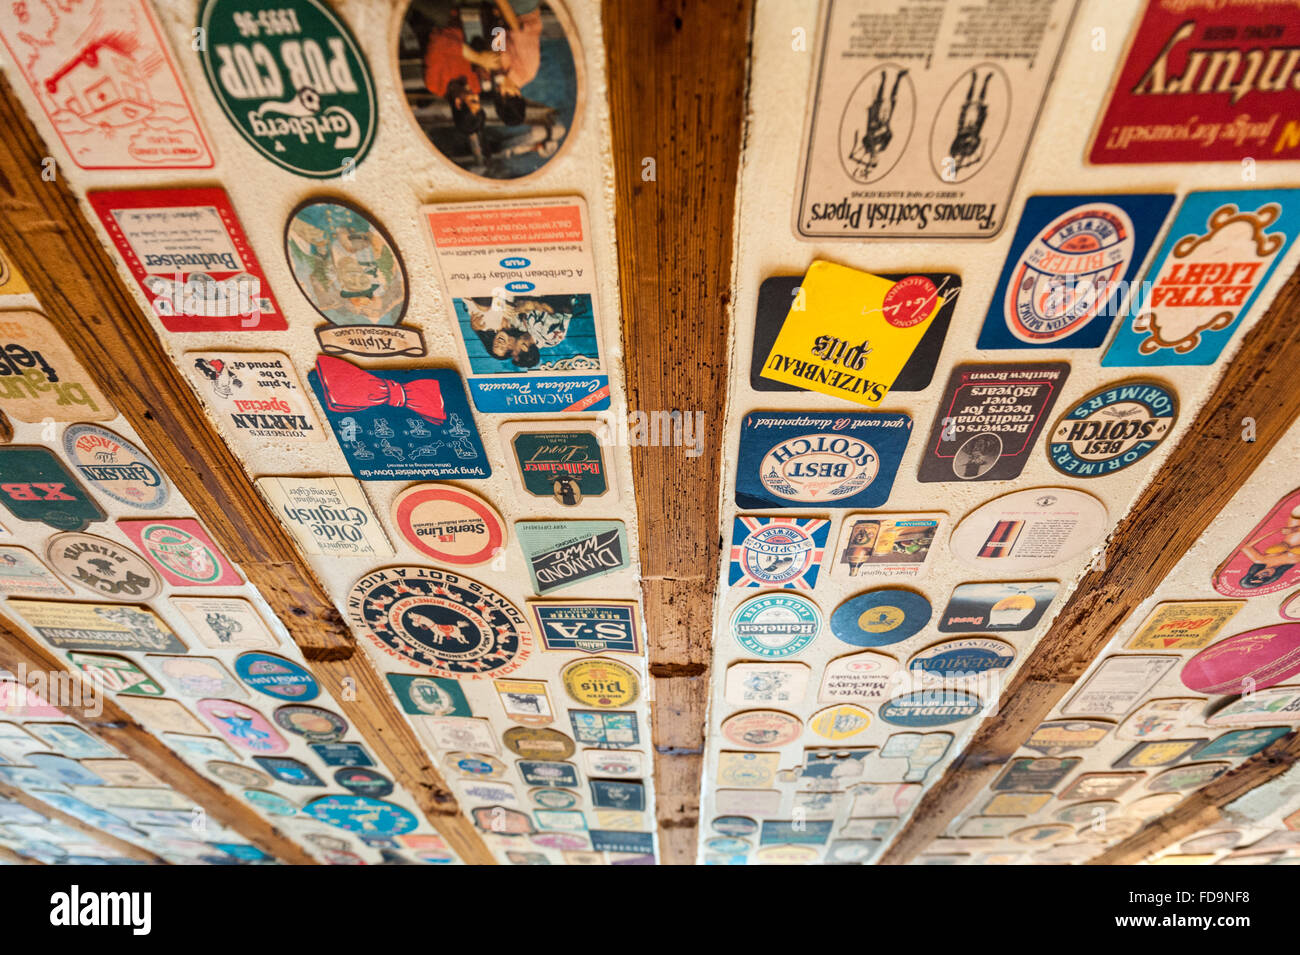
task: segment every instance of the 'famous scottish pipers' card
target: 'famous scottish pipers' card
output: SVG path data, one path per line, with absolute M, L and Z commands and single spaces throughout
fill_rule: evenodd
M 937 410 L 918 473 L 919 482 L 949 482 L 1010 480 L 1020 475 L 1064 385 L 1070 366 L 1063 362 L 957 365 L 952 371 Z
M 1070 0 L 1046 0 L 1032 4 L 941 4 L 920 8 L 903 0 L 827 0 L 818 28 L 813 87 L 799 178 L 795 185 L 794 230 L 799 238 L 990 238 L 1001 229 L 1056 61 L 1076 4 Z
M 1215 363 L 1300 231 L 1300 189 L 1264 189 L 1190 193 L 1184 200 L 1126 316 L 1100 363 L 1104 366 L 1206 365 Z
M 1094 348 L 1102 344 L 1128 296 L 1128 290 L 1170 210 L 1174 197 L 1170 194 L 1119 194 L 1111 195 L 1038 195 L 1027 199 L 978 341 L 979 349 Z
M 556 412 L 608 407 L 608 385 L 600 341 L 601 320 L 585 201 L 576 195 L 556 198 L 444 204 L 423 207 L 455 323 L 471 370 L 469 389 L 479 411 Z M 534 386 L 561 376 L 577 376 L 591 385 L 568 395 L 564 404 L 541 402 L 527 396 L 549 393 Z
M 453 369 L 362 369 L 343 359 L 321 354 L 308 377 L 355 476 L 361 480 L 428 480 L 488 478 L 491 469 L 464 392 L 460 375 Z
M 818 506 L 844 508 L 873 508 L 885 505 L 911 431 L 911 417 L 903 413 L 865 412 L 842 414 L 769 412 L 759 411 L 748 414 L 742 422 L 735 498 L 738 506 L 745 509 Z
M 771 276 L 760 285 L 757 302 L 750 371 L 750 387 L 756 391 L 776 391 L 791 392 L 810 389 L 805 385 L 785 382 L 766 377 L 762 375 L 783 324 L 801 292 L 804 276 L 794 275 Z M 961 279 L 956 273 L 946 272 L 895 273 L 885 272 L 878 276 L 890 282 L 901 282 L 915 274 L 934 285 L 940 305 L 929 325 L 892 385 L 891 391 L 921 391 L 928 387 L 941 351 L 961 289 Z

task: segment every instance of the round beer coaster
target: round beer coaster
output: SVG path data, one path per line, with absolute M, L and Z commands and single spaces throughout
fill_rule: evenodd
M 1170 433 L 1177 419 L 1178 405 L 1176 393 L 1169 387 L 1152 381 L 1134 380 L 1120 382 L 1101 388 L 1081 400 L 1059 419 L 1049 436 L 1047 449 L 1050 461 L 1057 470 L 1072 477 L 1087 478 L 1106 476 L 1136 464 L 1156 449 Z
M 108 599 L 126 601 L 147 601 L 157 596 L 162 590 L 162 579 L 143 557 L 127 546 L 96 535 L 72 532 L 53 535 L 47 543 L 45 552 L 48 565 L 62 578 Z
M 113 500 L 140 510 L 157 510 L 168 500 L 168 485 L 158 468 L 144 452 L 128 440 L 105 428 L 91 424 L 73 424 L 66 429 L 63 436 L 64 452 L 82 478 Z
M 851 645 L 865 647 L 875 647 L 891 645 L 909 638 L 924 628 L 931 618 L 932 610 L 929 600 L 915 592 L 892 588 L 887 588 L 867 592 L 848 599 L 839 605 L 831 616 L 831 630 L 838 639 Z
M 871 726 L 872 718 L 870 711 L 861 706 L 850 703 L 843 703 L 817 711 L 808 721 L 808 728 L 817 735 L 826 739 L 837 741 L 850 738 Z
M 950 544 L 953 555 L 962 563 L 994 573 L 1032 571 L 1055 566 L 1082 554 L 1102 540 L 1108 529 L 1108 516 L 1104 504 L 1092 495 L 1068 488 L 1042 487 L 1013 492 L 985 503 L 966 515 L 952 533 Z
M 435 675 L 465 679 L 491 678 L 508 675 L 529 659 L 533 639 L 521 611 L 502 595 L 483 584 L 451 572 L 421 567 L 392 567 L 378 570 L 357 581 L 348 600 L 350 624 L 385 652 Z
M 605 709 L 616 709 L 628 707 L 638 698 L 640 689 L 638 675 L 634 669 L 618 661 L 601 658 L 591 658 L 570 663 L 562 672 L 561 677 L 566 690 L 570 697 L 582 705 Z
M 524 759 L 533 760 L 566 760 L 575 752 L 575 742 L 563 732 L 554 729 L 517 726 L 507 729 L 502 736 L 504 744 L 509 751 Z
M 1284 623 L 1274 626 L 1260 628 L 1228 637 L 1200 651 L 1184 664 L 1181 674 L 1182 683 L 1193 691 L 1215 694 L 1243 694 L 1268 688 L 1284 681 L 1300 672 L 1300 623 Z
M 286 731 L 305 738 L 310 742 L 334 742 L 340 740 L 348 731 L 348 723 L 340 716 L 328 710 L 315 706 L 290 704 L 278 708 L 272 713 L 275 724 Z
M 978 697 L 964 691 L 952 689 L 932 689 L 908 693 L 890 700 L 879 707 L 879 717 L 884 721 L 893 725 L 915 728 L 927 728 L 947 725 L 963 721 L 976 715 L 984 708 Z
M 393 520 L 401 536 L 417 550 L 441 563 L 457 566 L 473 566 L 488 562 L 501 552 L 505 545 L 506 529 L 500 514 L 487 502 L 473 493 L 448 485 L 423 484 L 409 488 L 397 496 L 392 505 Z
M 393 793 L 394 783 L 382 774 L 370 769 L 359 767 L 344 767 L 335 771 L 334 779 L 337 784 L 355 795 L 374 797 L 383 797 Z
M 320 687 L 315 678 L 306 668 L 288 659 L 272 654 L 260 652 L 247 652 L 235 659 L 235 673 L 244 683 L 257 692 L 277 699 L 295 702 L 307 702 L 320 695 Z
M 747 599 L 736 608 L 730 620 L 731 634 L 738 644 L 753 655 L 766 658 L 783 658 L 795 655 L 813 643 L 822 628 L 822 613 L 812 600 L 794 593 L 763 594 Z
M 418 819 L 410 811 L 396 804 L 367 796 L 349 795 L 332 795 L 315 798 L 306 804 L 304 812 L 316 819 L 346 831 L 371 836 L 388 836 L 404 834 L 418 827 Z
M 983 674 L 1008 668 L 1015 661 L 1016 648 L 1004 641 L 986 637 L 973 636 L 944 642 L 929 647 L 915 654 L 908 663 L 909 670 L 918 675 L 924 685 L 940 684 L 946 681 L 977 679 Z
M 728 741 L 742 747 L 760 749 L 774 749 L 796 740 L 800 737 L 803 727 L 801 721 L 795 716 L 775 710 L 751 710 L 732 715 L 721 723 L 721 732 Z

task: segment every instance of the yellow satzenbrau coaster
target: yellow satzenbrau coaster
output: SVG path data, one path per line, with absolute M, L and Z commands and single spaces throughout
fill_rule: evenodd
M 817 259 L 810 265 L 760 376 L 870 406 L 880 405 L 943 303 L 932 281 L 917 274 L 896 283 L 869 273 Z

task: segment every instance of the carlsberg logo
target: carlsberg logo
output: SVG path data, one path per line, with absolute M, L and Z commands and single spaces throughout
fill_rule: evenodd
M 56 926 L 130 926 L 134 935 L 148 935 L 151 930 L 151 892 L 81 892 L 75 883 L 68 892 L 58 892 L 51 896 L 50 924 Z

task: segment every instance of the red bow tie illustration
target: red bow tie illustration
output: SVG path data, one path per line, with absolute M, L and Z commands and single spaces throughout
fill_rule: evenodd
M 405 384 L 370 373 L 338 358 L 323 355 L 317 357 L 316 368 L 326 405 L 332 412 L 351 412 L 386 406 L 406 409 L 437 425 L 443 425 L 447 419 L 439 383 L 432 378 L 413 381 Z

